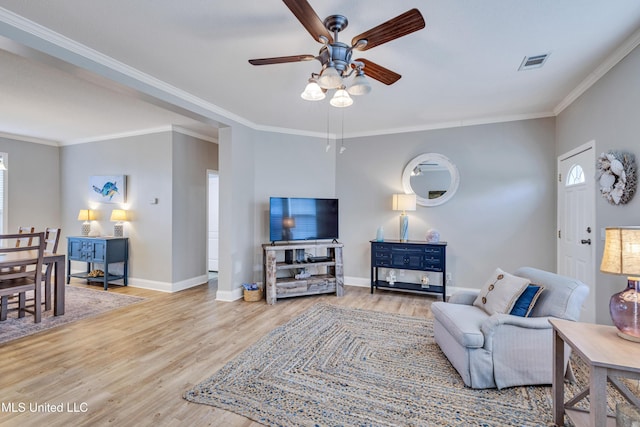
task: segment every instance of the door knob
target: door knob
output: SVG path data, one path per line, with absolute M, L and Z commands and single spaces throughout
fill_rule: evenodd
M 584 244 L 591 245 L 591 239 L 582 239 L 581 242 L 581 244 Z

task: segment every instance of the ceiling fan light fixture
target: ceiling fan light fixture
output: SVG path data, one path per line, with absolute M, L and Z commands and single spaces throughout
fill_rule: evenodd
M 348 89 L 348 94 L 356 96 L 365 95 L 371 92 L 371 88 L 370 84 L 362 71 L 360 72 L 354 77 L 352 85 Z
M 319 86 L 324 89 L 334 89 L 339 88 L 342 84 L 342 78 L 340 74 L 333 65 L 331 62 L 322 72 L 318 80 Z
M 353 99 L 350 97 L 348 92 L 342 86 L 334 95 L 330 101 L 330 104 L 335 107 L 342 108 L 347 107 L 353 104 Z
M 301 94 L 301 98 L 305 100 L 312 101 L 316 101 L 323 100 L 326 96 L 324 92 L 315 79 L 311 78 L 309 81 L 304 90 Z

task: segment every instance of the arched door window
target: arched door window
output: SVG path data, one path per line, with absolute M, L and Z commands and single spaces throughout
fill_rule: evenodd
M 580 184 L 585 182 L 585 178 L 583 169 L 580 165 L 576 164 L 571 167 L 567 176 L 566 182 L 565 186 L 570 186 Z

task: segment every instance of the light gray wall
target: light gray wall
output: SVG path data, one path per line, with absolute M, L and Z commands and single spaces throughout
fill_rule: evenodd
M 16 140 L 0 137 L 0 152 L 8 153 L 7 169 L 8 223 L 6 233 L 12 233 L 17 232 L 20 226 L 34 226 L 37 230 L 42 231 L 47 227 L 62 227 L 60 212 L 60 151 L 58 147 Z
M 344 258 L 346 282 L 368 283 L 370 272 L 370 240 L 375 238 L 377 228 L 383 225 L 386 239 L 399 239 L 398 213 L 391 210 L 392 193 L 403 193 L 401 178 L 405 165 L 415 157 L 424 153 L 438 153 L 446 156 L 459 168 L 460 184 L 457 194 L 448 202 L 438 207 L 417 207 L 416 212 L 409 212 L 409 239 L 424 241 L 427 230 L 434 228 L 440 231 L 442 240 L 447 242 L 447 268 L 452 274 L 453 287 L 480 288 L 491 272 L 498 266 L 510 272 L 523 264 L 555 271 L 555 233 L 556 225 L 554 119 L 550 118 L 352 139 L 346 140 L 347 151 L 337 157 L 337 195 L 340 199 L 340 239 L 345 245 Z
M 218 170 L 218 145 L 213 143 L 179 133 L 173 131 L 172 153 L 173 157 L 172 182 L 173 205 L 172 218 L 172 247 L 181 249 L 173 251 L 172 274 L 172 283 L 176 283 L 207 275 L 206 256 L 207 232 L 207 169 Z
M 253 269 L 253 256 L 255 245 L 254 211 L 255 207 L 254 193 L 255 181 L 254 166 L 256 161 L 255 150 L 257 132 L 241 125 L 235 125 L 231 127 L 220 128 L 218 136 L 219 150 L 219 176 L 220 202 L 219 206 L 220 222 L 219 259 L 220 265 L 217 298 L 223 300 L 233 300 L 242 297 L 242 284 L 251 282 L 254 276 Z
M 558 116 L 556 127 L 557 155 L 561 155 L 591 140 L 595 140 L 596 155 L 609 150 L 620 150 L 633 152 L 640 161 L 640 121 L 637 116 L 640 109 L 640 80 L 637 75 L 640 68 L 640 49 L 636 48 Z M 640 196 L 636 195 L 627 205 L 613 206 L 597 193 L 596 200 L 596 224 L 597 236 L 600 236 L 600 229 L 608 226 L 631 225 L 640 225 Z M 596 267 L 598 271 L 596 275 L 596 323 L 611 324 L 608 308 L 610 296 L 626 287 L 625 277 L 599 273 L 599 265 L 603 250 L 604 242 L 596 238 Z
M 130 281 L 132 285 L 167 291 L 172 291 L 203 282 L 206 277 L 206 220 L 206 170 L 218 168 L 217 144 L 200 140 L 180 133 L 169 131 L 61 147 L 62 215 L 64 221 L 63 236 L 80 235 L 80 223 L 76 220 L 79 209 L 90 207 L 96 211 L 98 219 L 92 223 L 92 230 L 102 235 L 112 235 L 114 226 L 109 220 L 112 208 L 127 208 L 130 219 L 125 225 L 125 236 L 129 237 L 130 259 Z M 127 175 L 127 199 L 124 205 L 89 203 L 88 183 L 90 175 L 121 175 Z M 66 242 L 61 242 L 62 250 L 66 250 Z M 151 204 L 150 199 L 157 199 L 157 204 Z
M 261 245 L 269 242 L 269 200 L 270 196 L 279 197 L 298 197 L 331 198 L 335 197 L 336 171 L 335 145 L 332 140 L 330 151 L 326 151 L 327 140 L 323 138 L 281 134 L 270 132 L 260 132 L 257 136 L 255 147 L 255 173 L 256 179 L 254 196 L 254 204 L 255 226 L 257 231 L 254 242 L 255 247 L 254 256 L 254 281 L 262 281 L 262 265 L 263 259 Z
M 130 255 L 129 272 L 132 282 L 139 282 L 135 285 L 156 288 L 168 287 L 171 282 L 171 258 L 172 254 L 170 226 L 172 215 L 172 132 L 157 133 L 61 147 L 62 202 L 62 216 L 64 220 L 64 236 L 80 236 L 80 224 L 77 220 L 78 210 L 90 207 L 96 211 L 98 220 L 92 222 L 92 230 L 102 235 L 113 235 L 113 224 L 109 220 L 112 208 L 121 208 L 120 205 L 90 203 L 88 184 L 90 175 L 127 175 L 127 203 L 121 207 L 129 210 L 130 220 L 125 225 L 125 236 L 129 237 L 129 251 Z M 158 197 L 158 204 L 152 205 L 147 202 L 150 197 Z M 66 242 L 61 242 L 62 249 L 66 251 Z

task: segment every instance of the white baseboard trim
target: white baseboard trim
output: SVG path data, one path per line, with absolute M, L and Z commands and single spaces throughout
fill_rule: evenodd
M 364 287 L 370 287 L 371 283 L 371 280 L 367 278 L 356 277 L 350 276 L 345 276 L 344 278 L 344 282 L 345 286 Z
M 241 286 L 240 288 L 236 288 L 231 291 L 224 291 L 218 290 L 216 293 L 216 301 L 230 302 L 238 300 L 243 298 L 243 289 Z
M 208 276 L 206 274 L 174 283 L 168 282 L 155 281 L 132 277 L 128 277 L 128 286 L 145 289 L 169 293 L 181 291 L 190 288 L 204 284 L 208 282 Z M 85 270 L 72 270 L 72 273 L 81 273 Z M 84 280 L 75 278 L 75 280 Z
M 129 286 L 146 289 L 170 293 L 177 292 L 197 286 L 204 284 L 208 282 L 208 275 L 205 274 L 178 282 L 173 283 L 167 282 L 152 281 L 144 279 L 134 278 L 128 278 Z

